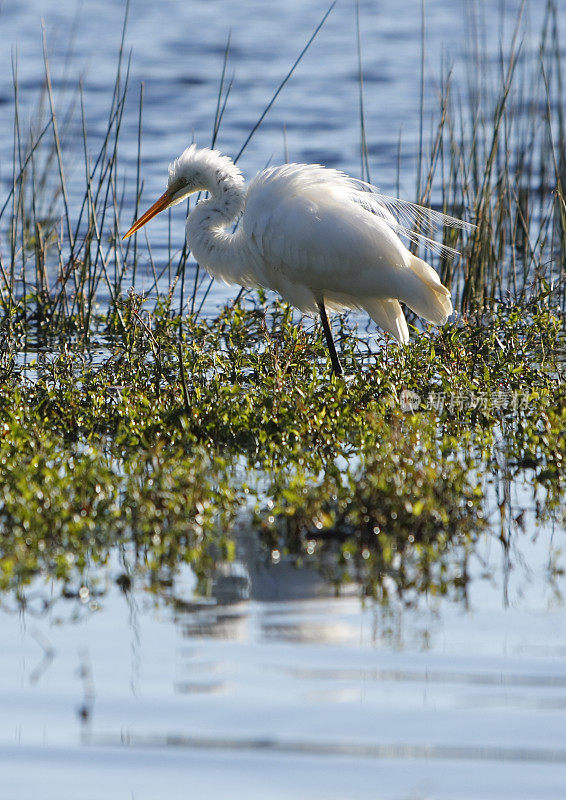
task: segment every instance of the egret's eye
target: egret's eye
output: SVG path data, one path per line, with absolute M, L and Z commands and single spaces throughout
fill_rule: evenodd
M 170 183 L 168 187 L 169 191 L 174 195 L 176 195 L 180 192 L 185 191 L 189 183 L 186 177 L 181 177 Z

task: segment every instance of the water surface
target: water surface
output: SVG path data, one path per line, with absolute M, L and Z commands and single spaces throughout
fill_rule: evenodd
M 466 605 L 425 597 L 416 606 L 363 604 L 355 594 L 337 599 L 312 571 L 242 559 L 240 577 L 251 580 L 249 598 L 217 594 L 209 602 L 193 598 L 190 573 L 173 604 L 138 591 L 125 596 L 108 576 L 108 594 L 50 602 L 56 590 L 50 583 L 38 587 L 24 615 L 6 598 L 0 610 L 0 779 L 5 800 L 95 798 L 149 800 L 200 795 L 209 798 L 498 798 L 562 798 L 566 784 L 566 644 L 560 582 L 548 583 L 550 553 L 561 548 L 552 527 L 541 528 L 531 515 L 510 568 L 496 537 L 487 538 Z M 139 85 L 144 82 L 143 199 L 148 203 L 163 190 L 168 162 L 193 140 L 209 144 L 226 39 L 232 33 L 228 74 L 235 79 L 217 146 L 234 155 L 328 6 L 326 2 L 235 3 L 132 0 L 125 42 L 132 51 L 129 99 L 123 121 L 122 168 L 136 174 Z M 12 87 L 10 46 L 17 59 L 23 129 L 32 122 L 43 77 L 41 23 L 43 17 L 56 90 L 83 77 L 89 137 L 94 148 L 105 131 L 125 5 L 104 0 L 83 3 L 3 0 L 0 9 L 4 46 L 0 54 L 0 182 L 4 189 L 12 180 Z M 240 160 L 246 175 L 283 160 L 317 161 L 360 175 L 359 81 L 354 5 L 341 1 Z M 414 198 L 419 140 L 421 3 L 416 0 L 360 2 L 366 121 L 372 180 L 386 192 Z M 500 36 L 507 42 L 520 3 L 458 3 L 430 0 L 425 5 L 425 143 L 432 137 L 431 114 L 436 107 L 442 63 L 452 65 L 465 93 L 465 59 L 475 39 L 492 63 L 498 61 Z M 169 251 L 167 219 L 154 221 L 150 234 L 156 263 L 164 263 Z M 71 204 L 80 196 L 81 145 L 69 137 Z M 527 9 L 525 50 L 535 52 L 543 3 Z M 172 215 L 171 248 L 180 249 L 184 238 L 182 207 Z M 215 283 L 207 302 L 210 312 L 236 291 Z M 135 288 L 146 289 L 152 280 L 141 271 Z M 133 214 L 133 197 L 126 192 L 125 214 Z

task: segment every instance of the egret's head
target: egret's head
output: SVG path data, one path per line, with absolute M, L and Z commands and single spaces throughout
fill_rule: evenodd
M 169 175 L 166 193 L 171 199 L 170 205 L 176 205 L 192 193 L 206 190 L 208 186 L 206 174 L 206 155 L 211 152 L 207 149 L 197 149 L 196 145 L 192 144 L 176 159 L 170 164 L 168 169 Z
M 169 166 L 169 176 L 166 191 L 133 225 L 123 238 L 127 238 L 138 230 L 160 212 L 181 202 L 192 193 L 203 191 L 210 191 L 230 177 L 244 182 L 239 170 L 230 159 L 216 151 L 205 148 L 199 148 L 193 143 L 174 161 Z

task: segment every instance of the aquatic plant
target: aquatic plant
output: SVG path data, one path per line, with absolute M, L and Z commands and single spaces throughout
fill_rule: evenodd
M 446 214 L 471 214 L 479 223 L 457 262 L 437 261 L 444 282 L 451 286 L 461 315 L 438 331 L 423 330 L 405 349 L 369 337 L 346 316 L 337 321 L 335 335 L 348 380 L 331 377 L 321 332 L 263 294 L 241 293 L 215 317 L 203 315 L 199 271 L 190 274 L 187 248 L 158 267 L 148 255 L 153 281 L 148 298 L 128 289 L 144 265 L 139 245 L 124 249 L 119 152 L 129 72 L 121 51 L 104 140 L 96 153 L 90 153 L 87 126 L 83 123 L 84 181 L 82 201 L 72 208 L 66 200 L 65 141 L 46 63 L 47 122 L 25 142 L 15 112 L 14 182 L 0 208 L 0 234 L 10 247 L 0 250 L 0 589 L 25 605 L 38 590 L 46 605 L 61 596 L 94 597 L 112 576 L 126 591 L 135 581 L 162 598 L 171 598 L 178 569 L 190 564 L 201 591 L 207 592 L 217 564 L 236 557 L 241 527 L 253 531 L 267 560 L 275 554 L 321 569 L 338 590 L 353 582 L 365 596 L 414 602 L 420 596 L 465 595 L 470 566 L 483 539 L 494 536 L 511 555 L 510 541 L 521 536 L 528 496 L 514 497 L 508 488 L 516 481 L 528 487 L 535 522 L 564 525 L 565 438 L 564 341 L 565 282 L 564 131 L 559 97 L 562 78 L 554 4 L 549 3 L 539 62 L 522 56 L 517 35 L 492 93 L 477 90 L 469 118 L 457 103 L 451 80 L 444 85 L 437 131 L 428 162 L 423 144 L 417 201 L 434 200 Z M 511 114 L 529 80 L 540 89 L 545 114 Z M 217 135 L 227 90 L 223 68 L 213 138 Z M 139 143 L 142 139 L 143 92 L 139 103 Z M 140 198 L 139 172 L 131 195 Z
M 157 589 L 156 576 L 173 576 L 180 565 L 189 562 L 205 588 L 218 561 L 235 556 L 239 526 L 256 528 L 269 555 L 273 548 L 316 565 L 339 586 L 355 580 L 365 593 L 378 596 L 455 592 L 465 596 L 466 564 L 478 540 L 503 513 L 509 524 L 522 510 L 507 496 L 494 516 L 493 493 L 498 483 L 525 476 L 532 484 L 541 515 L 559 514 L 564 488 L 566 409 L 561 369 L 563 320 L 549 309 L 544 298 L 528 307 L 500 307 L 489 324 L 448 326 L 438 334 L 424 333 L 410 349 L 374 348 L 351 328 L 341 347 L 351 380 L 327 379 L 325 347 L 320 332 L 296 325 L 289 308 L 278 304 L 268 313 L 246 298 L 214 319 L 178 318 L 163 310 L 147 314 L 132 296 L 115 331 L 106 335 L 104 354 L 93 364 L 83 343 L 70 344 L 60 355 L 6 369 L 0 395 L 3 426 L 0 447 L 0 566 L 3 587 L 25 596 L 25 586 L 41 574 L 61 585 L 87 585 L 100 579 L 98 565 L 112 562 L 112 553 L 135 553 L 130 577 Z

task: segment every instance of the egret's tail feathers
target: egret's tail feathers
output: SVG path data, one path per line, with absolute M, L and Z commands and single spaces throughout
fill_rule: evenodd
M 404 344 L 408 343 L 409 339 L 409 334 L 407 324 L 402 310 L 398 301 L 394 299 L 381 300 L 372 298 L 364 301 L 364 308 L 377 325 L 387 332 L 393 335 L 399 343 Z
M 434 324 L 441 325 L 445 323 L 453 311 L 450 292 L 441 282 L 439 277 L 435 270 L 423 260 L 413 255 L 410 264 L 410 276 L 401 298 L 417 315 Z

